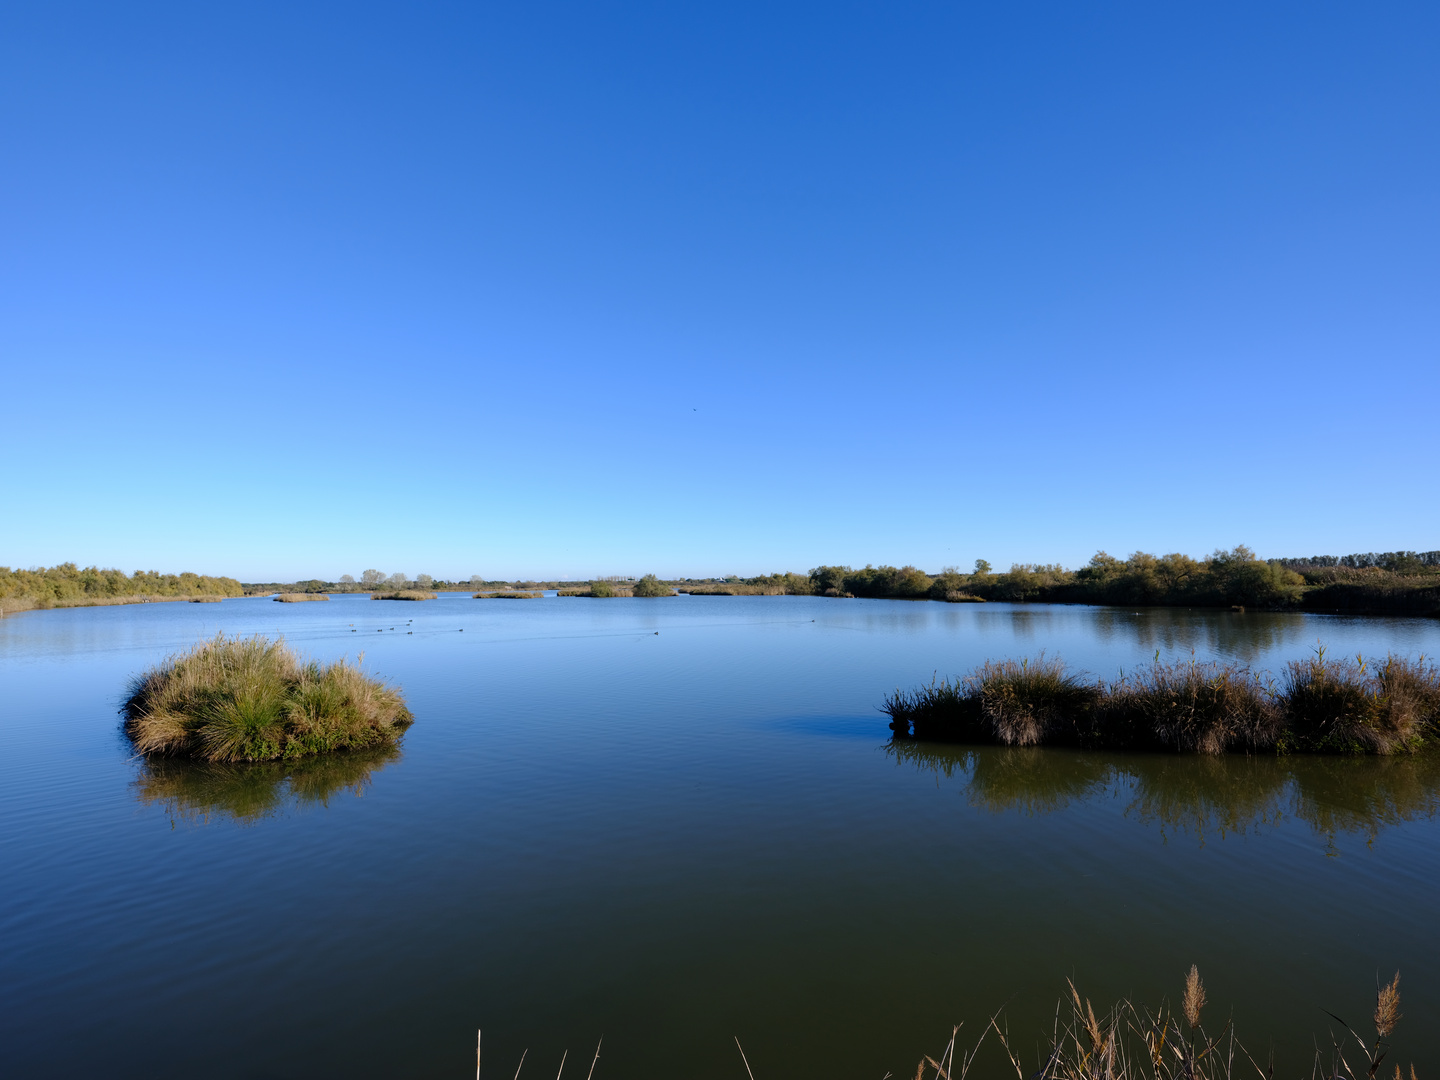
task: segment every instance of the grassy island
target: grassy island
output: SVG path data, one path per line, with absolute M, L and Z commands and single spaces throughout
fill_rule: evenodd
M 259 638 L 227 638 L 222 634 L 168 660 L 135 679 L 123 707 L 125 731 L 141 754 L 197 758 L 213 762 L 286 760 L 335 751 L 375 748 L 395 743 L 413 719 L 398 690 L 370 677 L 344 660 L 328 665 L 304 661 L 283 642 Z
M 419 601 L 438 599 L 438 593 L 418 590 L 399 590 L 391 592 L 378 592 L 372 594 L 372 600 Z
M 322 593 L 282 592 L 274 597 L 274 601 L 286 603 L 318 601 L 328 601 L 329 597 Z
M 936 682 L 912 691 L 897 690 L 882 705 L 896 737 L 1023 746 L 1050 744 L 1094 748 L 1149 749 L 1209 753 L 1240 751 L 1387 754 L 1414 752 L 1440 737 L 1440 667 L 1391 655 L 1382 662 L 1327 658 L 1321 648 L 1313 658 L 1288 664 L 1278 684 L 1245 667 L 1230 663 L 1156 662 L 1112 682 L 1092 681 L 1069 671 L 1058 658 L 988 662 L 960 680 Z
M 496 592 L 484 592 L 474 594 L 473 599 L 520 599 L 543 598 L 543 592 L 531 591 L 498 591 Z

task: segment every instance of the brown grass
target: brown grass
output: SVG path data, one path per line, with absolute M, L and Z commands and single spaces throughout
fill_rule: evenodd
M 1328 659 L 1321 648 L 1312 659 L 1289 664 L 1281 686 L 1241 665 L 1221 662 L 1155 662 L 1109 683 L 1089 683 L 1054 659 L 990 661 L 958 681 L 937 681 L 913 691 L 895 691 L 882 705 L 897 736 L 1027 746 L 1046 744 L 1167 750 L 1216 754 L 1231 750 L 1389 755 L 1416 751 L 1440 734 L 1440 669 L 1430 662 L 1389 655 L 1383 662 Z
M 438 593 L 416 590 L 399 590 L 391 592 L 373 593 L 371 599 L 375 600 L 418 601 L 438 599 Z
M 991 1017 L 970 1050 L 957 1047 L 959 1025 L 953 1028 L 949 1041 L 937 1059 L 926 1054 L 917 1067 L 916 1080 L 965 1080 L 985 1039 L 993 1033 L 1018 1080 L 1237 1080 L 1242 1076 L 1269 1080 L 1274 1068 L 1257 1060 L 1242 1044 L 1229 1019 L 1207 1028 L 1202 1017 L 1207 997 L 1197 968 L 1193 964 L 1185 979 L 1180 1011 L 1185 1025 L 1167 1003 L 1154 1008 L 1124 1000 L 1102 1013 L 1070 983 L 1056 1014 L 1054 1029 L 1041 1035 L 1036 1055 L 1038 1068 L 1021 1064 L 1019 1045 L 999 1013 Z M 1340 1037 L 1331 1036 L 1323 1050 L 1318 1042 L 1312 1073 L 1338 1080 L 1374 1080 L 1389 1052 L 1388 1040 L 1399 1018 L 1398 972 L 1394 981 L 1380 991 L 1375 1018 L 1376 1036 L 1372 1041 L 1347 1027 Z M 1397 1063 L 1396 1080 L 1403 1076 Z
M 315 601 L 328 601 L 330 596 L 319 593 L 303 593 L 287 592 L 278 594 L 273 597 L 274 601 L 288 603 Z
M 146 595 L 142 596 L 103 597 L 40 601 L 33 598 L 21 597 L 11 597 L 0 599 L 0 617 L 29 611 L 68 608 L 178 602 L 217 602 L 227 598 L 207 595 Z
M 125 729 L 139 754 L 198 758 L 213 762 L 292 759 L 329 751 L 371 748 L 395 742 L 414 719 L 398 690 L 367 676 L 344 660 L 328 665 L 304 661 L 280 639 L 226 637 L 222 634 L 168 660 L 135 679 L 124 707 Z
M 484 592 L 474 594 L 473 599 L 520 599 L 543 598 L 543 592 L 521 591 L 501 591 L 497 592 Z

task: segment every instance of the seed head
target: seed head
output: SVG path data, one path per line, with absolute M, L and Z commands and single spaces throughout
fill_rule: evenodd
M 1201 1011 L 1207 1000 L 1204 987 L 1199 975 L 1197 966 L 1193 964 L 1186 977 L 1185 990 L 1183 1001 L 1183 1007 L 1186 1019 L 1191 1029 L 1198 1027 Z
M 1389 985 L 1382 987 L 1377 994 L 1377 1003 L 1374 1015 L 1374 1021 L 1379 1038 L 1388 1038 L 1401 1017 L 1399 1010 L 1400 995 L 1398 989 L 1399 973 L 1397 972 Z

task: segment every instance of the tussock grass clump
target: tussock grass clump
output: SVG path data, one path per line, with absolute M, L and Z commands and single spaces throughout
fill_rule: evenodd
M 1440 733 L 1440 667 L 1391 655 L 1382 663 L 1327 659 L 1322 647 L 1312 659 L 1290 664 L 1279 688 L 1244 666 L 1219 662 L 1160 662 L 1109 683 L 1089 683 L 1069 673 L 1058 659 L 988 662 L 958 681 L 936 681 L 915 691 L 895 690 L 882 706 L 897 737 L 1026 746 L 1052 744 L 1113 748 L 1159 749 L 1216 754 L 1231 750 L 1390 754 L 1415 751 Z
M 285 592 L 275 596 L 273 601 L 287 603 L 317 601 L 329 601 L 329 596 L 322 593 L 307 593 Z
M 391 592 L 373 593 L 371 599 L 376 600 L 420 601 L 438 599 L 438 593 L 418 590 L 398 590 Z
M 1274 747 L 1284 722 L 1271 689 L 1246 667 L 1228 663 L 1162 662 L 1157 659 L 1150 667 L 1122 677 L 1107 688 L 1095 722 L 1113 745 L 1152 746 L 1185 752 L 1218 753 L 1233 749 L 1251 750 Z
M 1068 673 L 1061 659 L 1042 656 L 1036 659 L 991 661 L 957 682 L 938 681 L 915 691 L 897 691 L 886 700 L 882 710 L 892 717 L 891 727 L 900 738 L 913 731 L 915 738 L 975 740 L 1013 746 L 1030 746 L 1042 743 L 1076 742 L 1080 730 L 1076 722 L 1092 712 L 1101 690 Z
M 1433 665 L 1390 655 L 1383 664 L 1372 666 L 1364 658 L 1327 660 L 1321 647 L 1312 658 L 1287 665 L 1283 695 L 1289 740 L 1298 748 L 1324 751 L 1386 754 L 1419 748 L 1440 717 L 1440 670 Z
M 499 591 L 495 592 L 483 592 L 474 594 L 473 599 L 520 599 L 543 598 L 543 592 L 529 591 Z
M 344 660 L 328 665 L 304 661 L 281 640 L 272 641 L 262 637 L 228 638 L 222 634 L 168 660 L 137 678 L 124 705 L 125 731 L 141 754 L 200 758 L 213 763 L 291 759 L 327 752 L 377 747 L 394 743 L 414 719 L 397 689 L 369 677 Z

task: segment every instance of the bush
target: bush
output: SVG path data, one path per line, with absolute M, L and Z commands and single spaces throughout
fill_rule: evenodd
M 652 574 L 646 574 L 633 586 L 632 595 L 636 597 L 658 597 L 674 595 L 674 590 L 669 586 L 662 583 Z

